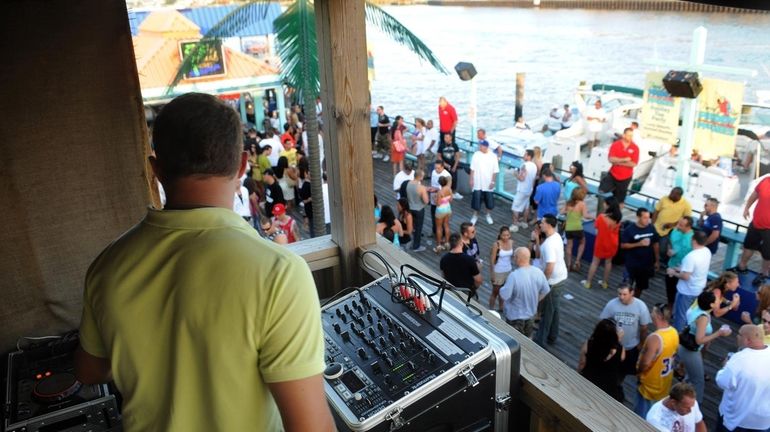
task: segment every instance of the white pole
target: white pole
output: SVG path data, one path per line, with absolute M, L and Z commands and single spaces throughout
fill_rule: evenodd
M 687 189 L 687 179 L 689 178 L 690 164 L 690 159 L 694 138 L 694 129 L 697 118 L 698 106 L 697 98 L 682 100 L 682 124 L 680 137 L 679 154 L 677 169 L 676 185 L 682 188 L 686 194 Z M 694 30 L 690 56 L 690 65 L 695 66 L 703 65 L 705 55 L 707 32 L 706 27 L 700 26 Z
M 469 113 L 471 121 L 471 141 L 474 141 L 476 139 L 477 123 L 477 88 L 475 79 L 471 79 L 471 87 L 470 104 L 470 108 Z

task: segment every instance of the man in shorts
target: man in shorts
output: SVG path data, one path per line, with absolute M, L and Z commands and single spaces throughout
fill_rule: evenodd
M 611 165 L 609 172 L 602 179 L 599 186 L 599 191 L 603 193 L 612 193 L 622 209 L 624 205 L 624 201 L 633 176 L 633 168 L 638 164 L 639 158 L 639 149 L 636 144 L 632 141 L 633 135 L 633 129 L 626 128 L 621 139 L 614 142 L 611 146 L 608 155 L 608 159 Z
M 517 187 L 515 196 L 511 207 L 512 213 L 512 223 L 509 228 L 513 232 L 518 232 L 519 228 L 527 228 L 526 222 L 529 217 L 529 201 L 534 188 L 534 183 L 537 173 L 537 167 L 532 160 L 534 157 L 534 151 L 530 149 L 525 151 L 524 162 L 521 167 L 519 167 L 516 175 L 517 181 Z M 524 212 L 524 222 L 519 222 L 519 215 Z
M 760 251 L 763 260 L 761 272 L 757 276 L 752 283 L 755 287 L 764 283 L 768 279 L 768 275 L 770 271 L 770 177 L 766 177 L 758 183 L 755 189 L 749 197 L 746 203 L 743 214 L 744 218 L 748 220 L 749 216 L 750 208 L 756 203 L 743 245 L 743 251 L 738 265 L 730 270 L 741 274 L 746 274 L 748 270 L 747 267 L 748 262 L 756 251 Z

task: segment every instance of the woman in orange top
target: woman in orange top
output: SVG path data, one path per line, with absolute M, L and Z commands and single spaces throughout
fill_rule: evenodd
M 609 205 L 605 212 L 597 217 L 595 222 L 596 236 L 594 244 L 593 257 L 586 280 L 581 281 L 582 286 L 590 289 L 592 280 L 596 272 L 601 261 L 604 260 L 604 279 L 598 281 L 602 288 L 607 289 L 610 274 L 612 267 L 612 259 L 617 252 L 619 243 L 619 231 L 622 215 L 617 205 Z
M 406 128 L 403 122 L 403 117 L 399 115 L 395 119 L 390 132 L 392 141 L 391 150 L 391 160 L 394 177 L 397 172 L 401 171 L 405 168 L 403 162 L 407 149 L 407 143 L 403 133 L 406 129 Z

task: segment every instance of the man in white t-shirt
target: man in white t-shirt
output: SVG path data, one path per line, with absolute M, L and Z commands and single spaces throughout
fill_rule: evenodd
M 325 173 L 324 167 L 323 169 L 325 155 L 324 148 L 323 135 L 321 129 L 319 125 L 318 139 L 319 153 L 319 162 L 321 165 L 321 171 Z M 302 142 L 303 150 L 308 159 L 310 155 L 308 146 L 307 131 L 302 131 Z
M 519 217 L 522 212 L 524 215 L 524 221 L 529 220 L 529 210 L 530 198 L 534 188 L 534 183 L 537 172 L 537 166 L 532 160 L 534 157 L 534 151 L 530 149 L 525 151 L 524 162 L 518 169 L 516 174 L 517 182 L 516 192 L 512 204 L 512 223 L 509 228 L 513 232 L 517 232 L 520 228 L 527 228 L 526 222 L 519 222 Z
M 557 340 L 559 328 L 559 303 L 568 273 L 564 257 L 564 247 L 562 239 L 557 230 L 557 220 L 555 215 L 547 214 L 540 220 L 540 226 L 546 237 L 540 247 L 541 259 L 543 270 L 552 291 L 543 299 L 543 304 L 540 324 L 534 339 L 537 344 L 545 348 L 545 343 L 554 344 Z
M 738 346 L 742 349 L 729 358 L 722 369 L 716 373 L 715 382 L 724 391 L 719 407 L 720 419 L 717 431 L 753 430 L 764 431 L 770 429 L 770 348 L 763 341 L 763 330 L 761 326 L 747 325 L 742 326 L 738 333 Z
M 399 192 L 404 181 L 410 181 L 414 179 L 414 172 L 412 168 L 412 161 L 404 161 L 403 169 L 397 173 L 394 177 L 393 184 L 393 189 L 395 193 L 396 199 L 402 198 Z
M 668 397 L 653 404 L 646 416 L 646 420 L 662 432 L 706 432 L 707 430 L 702 413 L 699 408 L 694 387 L 690 384 L 684 382 L 680 382 L 672 386 Z
M 587 123 L 589 149 L 592 148 L 600 144 L 601 138 L 601 133 L 607 120 L 607 115 L 604 109 L 603 110 L 601 100 L 597 99 L 592 107 L 587 108 L 585 116 Z
M 426 157 L 426 162 L 431 162 L 431 160 L 435 155 L 437 151 L 439 143 L 439 133 L 436 128 L 434 128 L 432 120 L 427 120 L 425 129 L 423 133 L 424 137 L 423 143 L 424 151 L 423 153 Z
M 563 114 L 560 110 L 558 106 L 554 106 L 551 110 L 548 117 L 547 122 L 547 126 L 548 130 L 552 135 L 559 131 L 562 127 L 562 120 Z
M 259 142 L 260 147 L 263 148 L 267 145 L 271 145 L 272 151 L 267 157 L 272 167 L 276 167 L 280 156 L 280 152 L 283 147 L 280 142 L 279 137 L 275 135 L 273 129 L 267 131 L 267 137 Z
M 491 212 L 494 207 L 494 192 L 496 177 L 499 171 L 499 165 L 497 157 L 489 151 L 489 143 L 485 140 L 479 142 L 479 150 L 475 152 L 471 159 L 469 180 L 472 194 L 471 206 L 473 210 L 473 215 L 470 221 L 474 226 L 478 219 L 478 215 L 483 200 L 486 209 L 486 220 L 489 225 L 493 224 Z
M 700 231 L 694 233 L 691 241 L 692 249 L 684 258 L 679 269 L 671 268 L 667 269 L 667 276 L 680 278 L 677 284 L 677 292 L 674 304 L 673 321 L 673 325 L 680 333 L 686 324 L 686 313 L 689 308 L 706 286 L 708 273 L 712 256 L 711 252 L 705 245 L 707 238 L 706 234 Z
M 445 167 L 442 161 L 437 158 L 434 162 L 434 169 L 431 174 L 430 182 L 430 188 L 428 189 L 430 198 L 432 229 L 433 236 L 437 235 L 436 234 L 435 214 L 436 212 L 436 199 L 438 190 L 440 190 L 441 186 L 439 182 L 439 177 L 447 177 L 451 180 L 451 174 Z
M 251 213 L 249 197 L 249 193 L 246 187 L 241 184 L 234 194 L 233 211 L 239 215 L 248 222 L 251 222 L 252 218 Z

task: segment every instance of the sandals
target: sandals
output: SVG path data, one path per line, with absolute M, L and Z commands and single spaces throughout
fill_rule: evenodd
M 433 252 L 437 254 L 445 250 L 444 245 L 437 245 L 437 246 L 433 248 Z

